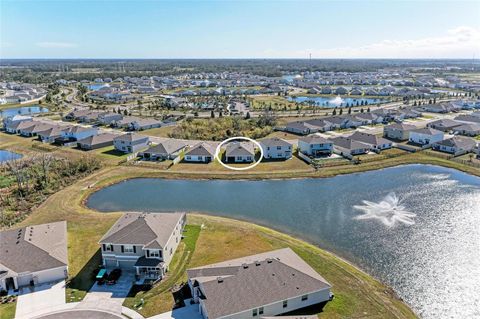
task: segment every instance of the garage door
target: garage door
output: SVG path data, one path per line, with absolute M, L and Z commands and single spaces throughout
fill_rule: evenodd
M 136 262 L 137 261 L 119 261 L 119 267 L 123 269 L 126 269 L 133 268 Z
M 117 267 L 117 263 L 115 259 L 105 259 L 105 265 L 108 269 L 109 268 Z
M 66 278 L 66 267 L 60 267 L 62 268 L 57 268 L 43 271 L 35 273 L 36 280 L 35 283 L 38 284 L 49 283 L 49 282 L 61 280 Z
M 28 286 L 33 279 L 32 273 L 27 275 L 17 277 L 17 283 L 19 287 Z

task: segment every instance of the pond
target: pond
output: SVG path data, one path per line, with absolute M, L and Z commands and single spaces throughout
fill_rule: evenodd
M 108 87 L 110 85 L 106 84 L 91 84 L 87 85 L 87 87 L 90 91 L 91 90 L 95 91 L 99 90 L 104 87 Z
M 29 105 L 31 106 L 16 107 L 0 110 L 0 117 L 6 118 L 9 117 L 17 115 L 27 115 L 39 113 L 46 113 L 49 111 L 48 108 L 43 107 L 39 105 Z
M 350 260 L 389 285 L 423 318 L 474 318 L 480 307 L 480 178 L 454 170 L 430 165 L 408 165 L 374 171 L 322 179 L 269 180 L 257 181 L 195 180 L 173 180 L 146 178 L 129 180 L 105 188 L 91 195 L 87 203 L 88 207 L 102 211 L 197 211 L 246 220 L 271 227 L 309 241 Z
M 365 98 L 357 97 L 359 98 L 349 97 L 343 97 L 339 96 L 335 97 L 301 96 L 295 97 L 288 97 L 287 100 L 296 102 L 300 103 L 305 102 L 315 103 L 313 105 L 324 107 L 332 107 L 330 108 L 339 107 L 356 106 L 367 105 L 383 103 L 388 101 L 388 100 L 376 98 Z
M 5 150 L 1 150 L 0 148 L 0 163 L 6 162 L 12 160 L 18 159 L 22 157 L 22 155 L 20 154 Z

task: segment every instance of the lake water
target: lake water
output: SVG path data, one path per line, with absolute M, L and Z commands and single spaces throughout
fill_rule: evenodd
M 91 84 L 86 87 L 90 90 L 96 91 L 104 87 L 108 87 L 110 85 L 106 84 Z
M 45 113 L 49 111 L 48 108 L 42 107 L 38 105 L 31 105 L 29 106 L 17 107 L 0 110 L 0 117 L 4 118 L 13 116 L 18 115 L 27 115 L 39 113 Z
M 193 180 L 171 180 L 147 178 L 129 180 L 105 188 L 93 194 L 88 200 L 87 206 L 102 211 L 151 211 L 155 212 L 176 210 L 195 211 L 247 220 L 271 227 L 307 240 L 350 260 L 389 285 L 423 318 L 480 318 L 480 178 L 454 170 L 430 165 L 408 165 L 376 171 L 319 179 L 273 180 L 257 181 Z
M 383 99 L 371 98 L 363 98 L 343 97 L 339 96 L 335 97 L 322 97 L 298 96 L 296 97 L 288 97 L 287 99 L 290 101 L 294 101 L 299 103 L 306 102 L 314 102 L 316 106 L 327 107 L 337 107 L 356 106 L 361 106 L 362 102 L 369 105 L 374 104 L 378 104 L 387 101 Z
M 22 155 L 17 153 L 12 152 L 5 150 L 1 150 L 0 148 L 0 163 L 6 162 L 12 160 L 17 159 L 22 157 Z

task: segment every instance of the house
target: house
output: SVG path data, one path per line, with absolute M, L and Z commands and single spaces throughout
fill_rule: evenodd
M 462 125 L 462 123 L 460 122 L 449 119 L 441 119 L 428 123 L 427 126 L 428 127 L 445 132 L 448 132 L 452 130 L 456 127 Z
M 315 128 L 316 131 L 324 132 L 329 131 L 333 129 L 333 125 L 329 122 L 322 119 L 312 119 L 305 122 L 307 123 L 307 124 Z
M 438 151 L 450 153 L 456 155 L 461 155 L 466 153 L 471 152 L 475 149 L 476 145 L 476 141 L 472 138 L 460 136 L 454 136 L 454 137 L 433 143 L 432 148 L 433 149 Z
M 79 140 L 77 143 L 77 147 L 84 150 L 91 150 L 100 148 L 113 145 L 113 140 L 117 135 L 109 133 L 101 133 L 103 134 L 93 135 L 88 137 L 84 139 Z
M 97 135 L 98 131 L 98 129 L 94 127 L 74 126 L 72 126 L 65 130 L 62 130 L 60 139 L 63 141 L 76 141 L 81 140 L 93 135 Z
M 14 115 L 16 116 L 11 117 L 7 117 L 3 119 L 3 129 L 7 132 L 12 133 L 16 133 L 16 129 L 12 128 L 22 122 L 28 121 L 32 121 L 32 117 L 30 116 Z
M 42 131 L 37 132 L 38 139 L 44 143 L 54 143 L 56 139 L 61 138 L 63 130 L 67 130 L 72 127 L 70 126 L 54 126 Z
M 225 158 L 227 162 L 240 163 L 249 163 L 254 161 L 255 155 L 255 149 L 253 143 L 249 142 L 233 142 L 226 145 Z
M 344 117 L 338 116 L 332 116 L 322 119 L 326 122 L 330 123 L 330 126 L 332 130 L 337 129 L 342 129 L 350 127 L 348 125 L 349 120 Z
M 480 124 L 480 116 L 475 116 L 474 113 L 471 114 L 461 114 L 454 118 L 454 120 L 463 122 L 476 123 Z
M 321 89 L 321 94 L 332 94 L 332 89 L 330 87 L 326 86 Z
M 298 141 L 298 147 L 300 152 L 306 155 L 316 157 L 316 156 L 331 155 L 333 151 L 333 143 L 330 141 L 318 135 L 311 135 L 309 136 L 300 138 Z
M 21 228 L 2 231 L 0 233 L 0 290 L 18 289 L 21 287 L 34 286 L 66 279 L 68 272 L 67 243 L 67 225 L 65 221 L 57 222 L 25 227 Z
M 144 130 L 148 129 L 161 127 L 162 123 L 163 122 L 153 119 L 144 119 L 138 118 L 130 123 L 128 126 L 128 129 L 131 130 L 135 131 Z
M 285 128 L 285 131 L 290 132 L 295 134 L 306 135 L 313 133 L 318 132 L 318 127 L 312 125 L 305 121 L 297 121 L 288 123 L 287 124 Z
M 198 304 L 200 314 L 205 319 L 216 319 L 263 318 L 267 316 L 274 316 L 290 312 L 329 301 L 332 297 L 330 284 L 290 248 L 286 248 L 222 262 L 201 267 L 187 269 L 188 283 L 194 303 Z
M 409 141 L 416 144 L 425 145 L 434 144 L 432 143 L 438 142 L 444 139 L 444 133 L 440 131 L 436 130 L 432 128 L 420 128 L 422 129 L 417 129 L 410 131 L 409 136 Z
M 338 87 L 337 89 L 336 87 L 335 94 L 340 95 L 344 95 L 348 94 L 348 90 L 346 88 L 342 87 Z
M 116 121 L 123 119 L 123 115 L 117 113 L 109 112 L 105 112 L 107 113 L 103 113 L 98 116 L 98 120 L 101 124 L 106 125 L 110 125 Z
M 168 270 L 168 267 L 177 248 L 181 240 L 184 227 L 186 223 L 186 214 L 182 212 L 163 212 L 161 213 L 127 213 L 120 217 L 99 242 L 101 246 L 102 262 L 107 269 L 112 268 L 121 268 L 127 271 L 135 271 L 138 281 L 161 279 Z
M 475 136 L 480 135 L 480 123 L 473 123 L 469 124 L 465 124 L 455 127 L 453 130 L 454 133 L 457 134 L 468 136 Z
M 216 148 L 215 146 L 210 144 L 210 143 L 205 142 L 201 142 L 197 144 L 196 144 L 185 153 L 184 160 L 186 162 L 201 162 L 208 163 L 214 160 Z
M 410 132 L 416 129 L 417 129 L 417 127 L 413 125 L 402 123 L 396 123 L 385 126 L 383 130 L 383 136 L 392 139 L 400 141 L 408 140 L 409 138 Z
M 131 132 L 118 136 L 113 139 L 113 143 L 116 150 L 126 153 L 135 153 L 148 147 L 150 142 L 148 136 L 141 135 L 134 133 Z
M 83 117 L 92 112 L 91 110 L 85 109 L 81 109 L 79 110 L 74 110 L 68 113 L 64 118 L 66 120 L 70 120 L 70 121 L 74 120 L 78 120 Z
M 53 125 L 41 122 L 35 122 L 34 125 L 30 125 L 27 127 L 19 129 L 18 131 L 21 136 L 28 137 L 32 137 L 37 135 L 37 133 L 51 128 L 54 127 Z
M 360 113 L 353 116 L 359 121 L 361 121 L 362 125 L 379 124 L 383 122 L 384 118 L 381 116 L 377 115 L 373 113 L 367 113 Z
M 370 134 L 357 131 L 348 137 L 350 138 L 350 139 L 370 145 L 370 149 L 373 151 L 379 152 L 379 151 L 392 148 L 392 142 L 384 138 L 371 134 Z
M 347 137 L 340 136 L 333 138 L 329 139 L 333 144 L 334 152 L 340 154 L 340 155 L 349 157 L 355 155 L 366 154 L 372 147 L 368 144 L 351 139 Z
M 37 121 L 33 120 L 29 120 L 25 121 L 17 122 L 11 124 L 6 128 L 7 132 L 12 133 L 20 133 L 26 129 L 30 128 L 31 127 L 35 127 L 38 123 Z
M 263 151 L 263 157 L 266 159 L 288 159 L 292 157 L 293 149 L 293 145 L 285 140 L 278 138 L 268 138 L 259 141 Z
M 165 141 L 151 147 L 142 152 L 138 154 L 145 159 L 156 160 L 165 160 L 169 159 L 172 160 L 176 158 L 180 153 L 183 150 L 187 147 L 187 144 L 180 140 L 170 139 Z

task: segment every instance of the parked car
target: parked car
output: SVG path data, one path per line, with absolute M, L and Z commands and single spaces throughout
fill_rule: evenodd
M 107 285 L 111 285 L 116 284 L 117 281 L 120 277 L 122 273 L 121 269 L 117 268 L 112 271 L 111 271 L 106 280 Z
M 107 279 L 108 277 L 108 276 L 107 272 L 105 268 L 101 268 L 98 272 L 96 276 L 96 280 L 98 285 L 103 285 Z

